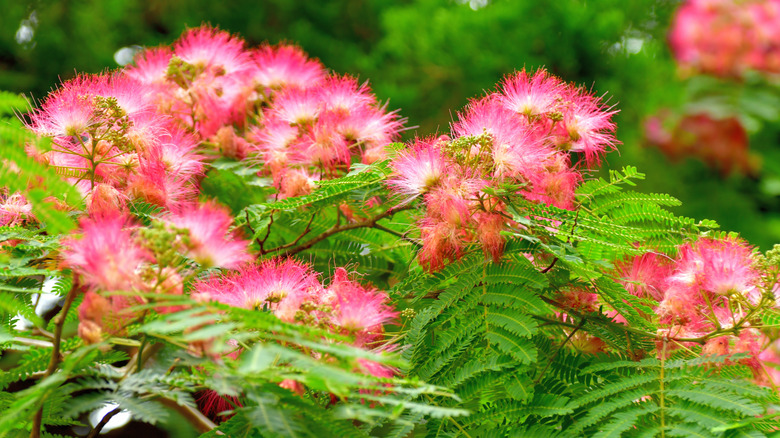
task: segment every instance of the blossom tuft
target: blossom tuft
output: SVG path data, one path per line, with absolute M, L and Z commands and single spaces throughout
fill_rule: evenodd
M 434 138 L 427 139 L 417 139 L 411 147 L 400 152 L 390 164 L 396 175 L 388 180 L 388 185 L 397 193 L 408 196 L 417 196 L 427 192 L 438 184 L 447 170 L 447 162 L 441 151 L 438 140 Z
M 387 304 L 389 297 L 385 293 L 369 287 L 365 287 L 353 281 L 349 280 L 347 271 L 343 268 L 339 268 L 335 271 L 333 281 L 327 290 L 335 307 L 333 318 L 333 323 L 343 330 L 356 335 L 356 345 L 365 346 L 382 338 L 384 331 L 383 325 L 393 322 L 399 314 L 392 307 Z
M 70 237 L 64 240 L 62 254 L 65 265 L 80 275 L 84 283 L 100 290 L 113 291 L 129 290 L 137 280 L 137 270 L 142 263 L 150 261 L 151 257 L 146 251 L 136 244 L 130 228 L 128 218 L 123 215 L 105 215 L 90 219 L 83 219 L 81 223 L 82 237 Z
M 196 206 L 180 206 L 178 210 L 167 217 L 167 221 L 173 226 L 187 230 L 189 234 L 182 244 L 185 253 L 204 267 L 211 267 L 234 268 L 249 260 L 250 256 L 247 252 L 248 242 L 234 237 L 229 231 L 232 219 L 228 211 L 214 203 L 208 203 Z

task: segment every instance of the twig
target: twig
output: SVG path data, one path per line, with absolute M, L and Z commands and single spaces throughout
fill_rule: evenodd
M 412 209 L 413 207 L 407 204 L 393 207 L 378 215 L 359 222 L 350 223 L 339 225 L 338 223 L 323 233 L 301 244 L 291 248 L 286 248 L 282 246 L 266 251 L 264 254 L 278 252 L 280 256 L 288 256 L 293 255 L 310 248 L 317 243 L 324 240 L 337 233 L 353 229 L 362 228 L 367 228 L 376 227 L 378 221 L 392 216 L 400 211 Z
M 78 287 L 72 287 L 67 295 L 61 311 L 55 318 L 55 325 L 54 338 L 52 342 L 52 353 L 50 361 L 44 377 L 49 377 L 55 372 L 60 362 L 60 347 L 63 329 L 66 317 L 78 291 Z M 41 400 L 41 405 L 34 417 L 30 438 L 40 438 L 43 412 L 43 400 Z
M 314 218 L 316 214 L 312 214 L 304 230 L 294 241 L 287 244 L 282 245 L 276 248 L 266 251 L 264 251 L 261 244 L 260 254 L 262 255 L 295 246 L 300 240 L 310 232 L 312 223 Z M 267 236 L 263 240 L 264 243 L 270 233 L 270 224 L 269 229 Z
M 199 411 L 190 407 L 180 405 L 174 401 L 166 398 L 160 398 L 159 401 L 164 405 L 174 410 L 180 414 L 186 419 L 201 433 L 207 432 L 217 427 L 217 425 Z
M 116 415 L 121 412 L 122 409 L 119 406 L 106 414 L 101 420 L 89 433 L 86 438 L 96 438 L 100 433 L 107 423 Z

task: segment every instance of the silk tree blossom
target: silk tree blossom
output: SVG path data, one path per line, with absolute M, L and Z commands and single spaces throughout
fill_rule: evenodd
M 295 322 L 302 305 L 307 302 L 317 305 L 324 290 L 310 266 L 291 259 L 271 259 L 257 265 L 244 265 L 237 272 L 223 276 L 216 277 L 197 283 L 194 288 L 200 298 L 210 299 L 233 306 L 249 309 L 267 309 L 286 322 Z
M 117 214 L 100 216 L 93 219 L 81 219 L 81 235 L 69 237 L 63 241 L 62 255 L 64 264 L 80 276 L 83 282 L 93 288 L 105 291 L 122 291 L 132 289 L 138 278 L 138 269 L 144 263 L 151 262 L 151 255 L 136 243 L 129 220 L 126 216 Z
M 388 183 L 391 190 L 408 198 L 424 194 L 426 216 L 418 222 L 423 247 L 419 253 L 420 262 L 429 272 L 441 269 L 447 261 L 456 261 L 470 245 L 480 245 L 486 256 L 498 261 L 502 255 L 504 239 L 501 234 L 508 222 L 491 198 L 499 199 L 493 193 L 511 188 L 526 199 L 570 210 L 576 209 L 575 191 L 582 181 L 581 168 L 599 164 L 601 156 L 618 143 L 614 136 L 615 126 L 611 119 L 617 111 L 605 107 L 600 99 L 583 89 L 564 82 L 543 70 L 531 74 L 524 70 L 506 78 L 498 91 L 470 102 L 451 126 L 452 136 L 431 145 L 418 141 L 396 154 L 391 163 L 394 173 Z M 572 153 L 582 153 L 585 159 L 572 166 Z M 440 182 L 445 171 L 449 183 Z
M 15 193 L 9 196 L 3 196 L 0 192 L 0 226 L 19 226 L 25 222 L 34 220 L 32 209 L 32 204 L 20 193 Z
M 244 50 L 244 42 L 240 38 L 232 36 L 227 32 L 204 26 L 187 30 L 174 45 L 173 52 L 184 61 L 215 76 L 223 76 L 248 71 L 252 64 L 251 59 L 248 52 Z
M 565 130 L 569 137 L 568 148 L 571 152 L 580 152 L 584 154 L 588 166 L 598 164 L 602 155 L 607 151 L 613 148 L 618 143 L 614 135 L 616 125 L 611 119 L 618 111 L 605 108 L 600 99 L 581 89 L 569 91 L 567 106 L 563 113 L 563 121 L 559 126 Z
M 388 185 L 401 195 L 413 197 L 424 194 L 436 186 L 447 171 L 447 162 L 439 146 L 439 138 L 430 138 L 426 139 L 416 139 L 412 146 L 399 152 L 397 156 L 392 160 L 391 165 L 395 175 L 388 180 Z
M 372 288 L 363 286 L 353 281 L 349 280 L 347 271 L 343 268 L 337 268 L 332 282 L 328 289 L 328 296 L 334 308 L 331 321 L 335 326 L 344 331 L 356 335 L 355 345 L 363 348 L 383 339 L 384 335 L 384 325 L 395 321 L 399 314 L 388 304 L 389 298 L 386 293 Z
M 512 111 L 523 115 L 529 120 L 541 116 L 547 116 L 552 113 L 560 111 L 561 97 L 567 85 L 558 78 L 551 75 L 544 69 L 539 69 L 531 74 L 524 69 L 505 78 L 501 85 L 502 92 L 499 96 L 499 100 L 503 106 Z
M 616 268 L 620 277 L 620 281 L 629 293 L 638 297 L 651 299 L 657 301 L 661 301 L 667 286 L 668 279 L 671 275 L 673 268 L 671 259 L 659 253 L 648 252 L 644 254 L 634 257 L 628 261 L 617 263 Z
M 251 77 L 253 81 L 263 88 L 276 89 L 288 86 L 302 88 L 317 86 L 325 77 L 325 70 L 319 61 L 310 59 L 305 54 L 299 47 L 285 44 L 274 46 L 264 44 L 250 53 L 255 65 Z
M 177 211 L 167 216 L 165 220 L 174 227 L 186 230 L 188 234 L 180 242 L 183 252 L 204 267 L 234 268 L 247 261 L 252 257 L 247 252 L 248 242 L 237 238 L 229 231 L 232 221 L 232 217 L 226 209 L 214 203 L 207 203 L 199 205 L 180 206 Z
M 717 295 L 727 295 L 734 293 L 745 295 L 751 291 L 757 286 L 760 279 L 760 274 L 756 268 L 752 250 L 745 242 L 735 238 L 717 239 L 703 238 L 692 244 L 684 245 L 680 250 L 680 255 L 676 271 L 672 279 Z

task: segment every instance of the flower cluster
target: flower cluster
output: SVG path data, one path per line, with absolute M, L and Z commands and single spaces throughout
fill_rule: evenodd
M 258 264 L 247 264 L 233 272 L 213 276 L 194 284 L 192 294 L 195 299 L 203 302 L 214 301 L 236 307 L 270 312 L 284 322 L 323 328 L 335 333 L 350 337 L 353 346 L 374 351 L 382 351 L 395 348 L 386 339 L 384 326 L 395 322 L 398 314 L 388 303 L 390 297 L 385 293 L 351 280 L 345 268 L 337 268 L 329 286 L 325 287 L 309 265 L 290 259 L 271 259 Z M 395 374 L 393 370 L 379 363 L 360 359 L 358 372 L 379 377 L 391 377 Z M 217 393 L 211 391 L 204 395 L 202 402 L 204 412 L 214 416 L 226 407 Z M 305 390 L 299 382 L 287 380 L 279 384 L 301 394 Z M 314 357 L 318 359 L 326 359 L 320 356 Z
M 207 146 L 217 147 L 224 156 L 240 159 L 250 157 L 264 165 L 261 171 L 271 175 L 282 197 L 297 196 L 310 192 L 316 179 L 344 174 L 354 159 L 368 163 L 385 158 L 385 146 L 398 137 L 403 122 L 395 112 L 388 112 L 366 85 L 349 76 L 329 74 L 318 61 L 310 59 L 296 46 L 284 45 L 247 49 L 243 40 L 219 30 L 204 26 L 186 31 L 173 46 L 148 49 L 139 53 L 134 65 L 110 74 L 83 75 L 62 84 L 29 116 L 28 127 L 38 135 L 52 138 L 52 150 L 37 150 L 30 145 L 28 153 L 73 182 L 85 196 L 90 214 L 124 211 L 129 201 L 139 200 L 174 210 L 193 201 L 198 192 L 198 181 L 203 174 L 205 157 L 214 153 Z
M 751 173 L 755 170 L 755 163 L 749 152 L 749 139 L 746 129 L 737 117 L 715 118 L 705 112 L 676 116 L 667 111 L 661 111 L 656 115 L 647 119 L 644 127 L 646 141 L 651 145 L 657 147 L 673 161 L 690 156 L 697 157 L 713 168 L 720 170 L 722 174 L 727 175 L 732 172 Z
M 164 47 L 147 50 L 139 54 L 135 66 L 129 68 L 126 74 L 146 85 L 147 95 L 154 101 L 159 112 L 170 115 L 201 139 L 218 145 L 223 154 L 240 159 L 252 155 L 265 165 L 264 171 L 270 173 L 283 197 L 306 194 L 312 189 L 314 179 L 335 174 L 336 169 L 347 170 L 354 156 L 367 163 L 385 158 L 384 147 L 398 136 L 402 123 L 395 112 L 387 112 L 365 84 L 359 84 L 355 78 L 328 73 L 318 61 L 309 59 L 298 47 L 287 45 L 271 46 L 266 44 L 254 49 L 246 49 L 243 41 L 226 32 L 206 27 L 188 30 L 171 48 Z
M 193 295 L 202 301 L 216 301 L 236 307 L 269 311 L 283 321 L 328 329 L 335 333 L 354 336 L 353 345 L 361 348 L 376 349 L 384 345 L 384 325 L 393 322 L 398 315 L 388 303 L 389 299 L 386 293 L 362 285 L 349 279 L 348 272 L 343 268 L 336 269 L 331 284 L 325 288 L 309 265 L 290 259 L 272 259 L 256 264 L 247 264 L 233 272 L 216 275 L 196 283 L 193 287 Z
M 773 74 L 780 74 L 780 0 L 751 0 L 745 1 L 723 0 L 688 0 L 677 11 L 670 31 L 669 42 L 676 58 L 683 68 L 721 76 L 741 76 L 747 69 Z
M 232 219 L 226 211 L 212 204 L 192 206 L 185 212 L 170 214 L 156 221 L 152 227 L 144 228 L 133 225 L 127 216 L 120 214 L 105 214 L 81 220 L 81 234 L 64 239 L 62 252 L 63 266 L 73 270 L 87 293 L 79 308 L 79 335 L 90 343 L 100 342 L 104 334 L 117 335 L 124 333 L 127 323 L 141 316 L 130 307 L 149 302 L 138 293 L 152 295 L 183 295 L 184 278 L 194 273 L 180 259 L 184 257 L 201 262 L 203 267 L 234 267 L 248 260 L 247 242 L 238 239 L 227 230 Z M 162 306 L 155 308 L 159 312 L 174 311 L 169 307 Z
M 660 353 L 684 346 L 702 345 L 702 355 L 728 355 L 745 352 L 749 357 L 740 361 L 753 368 L 758 382 L 767 383 L 767 378 L 760 361 L 760 354 L 767 346 L 768 338 L 754 326 L 755 321 L 752 317 L 756 309 L 768 306 L 775 307 L 774 283 L 767 285 L 753 248 L 738 238 L 702 238 L 697 241 L 682 245 L 678 250 L 675 260 L 660 254 L 648 253 L 618 264 L 618 271 L 622 282 L 631 294 L 655 302 L 654 310 L 660 322 L 659 339 L 666 340 L 667 345 L 659 347 Z
M 614 137 L 615 125 L 611 120 L 616 111 L 605 107 L 600 98 L 583 89 L 566 83 L 542 69 L 530 74 L 524 70 L 505 78 L 499 91 L 471 102 L 452 125 L 451 135 L 418 140 L 391 160 L 395 175 L 389 182 L 391 189 L 406 197 L 424 196 L 427 214 L 419 223 L 423 246 L 419 261 L 431 272 L 443 267 L 445 261 L 460 258 L 468 244 L 479 242 L 486 254 L 497 260 L 503 251 L 503 239 L 500 234 L 507 221 L 503 203 L 488 194 L 491 190 L 510 186 L 527 199 L 566 209 L 574 209 L 574 191 L 582 179 L 581 169 L 598 165 L 603 154 L 618 142 Z M 581 158 L 578 165 L 572 165 L 572 152 Z
M 197 144 L 194 138 L 176 125 L 171 118 L 156 112 L 153 103 L 146 96 L 144 85 L 119 73 L 98 75 L 80 76 L 63 84 L 60 88 L 48 96 L 39 109 L 31 113 L 29 127 L 34 133 L 52 138 L 52 148 L 48 151 L 29 149 L 28 153 L 69 179 L 86 197 L 88 211 L 93 214 L 124 210 L 128 201 L 135 199 L 170 208 L 179 204 L 192 202 L 197 194 L 197 179 L 203 172 L 202 157 L 194 152 Z

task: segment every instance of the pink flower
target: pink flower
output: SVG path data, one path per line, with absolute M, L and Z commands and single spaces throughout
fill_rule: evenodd
M 252 58 L 256 65 L 252 73 L 252 79 L 262 87 L 273 89 L 277 89 L 288 86 L 304 88 L 318 85 L 325 78 L 325 68 L 316 60 L 308 59 L 304 52 L 297 46 L 285 45 L 272 46 L 265 44 L 251 52 Z
M 244 42 L 240 38 L 232 36 L 227 32 L 205 26 L 187 30 L 174 45 L 174 54 L 184 61 L 201 69 L 205 69 L 207 74 L 219 76 L 233 74 L 237 72 L 247 71 L 251 66 L 251 59 L 248 52 L 244 51 Z
M 95 122 L 95 110 L 90 97 L 94 94 L 91 90 L 91 85 L 87 76 L 80 76 L 62 84 L 60 88 L 49 95 L 39 109 L 30 114 L 31 123 L 28 128 L 40 135 L 63 137 L 74 135 L 80 135 Z
M 617 125 L 610 119 L 618 111 L 605 108 L 600 99 L 581 89 L 572 89 L 568 96 L 569 104 L 563 114 L 562 127 L 571 139 L 567 146 L 571 152 L 580 152 L 584 154 L 588 167 L 600 163 L 600 157 L 608 150 L 613 148 L 618 143 L 614 134 Z
M 754 265 L 753 249 L 743 241 L 735 238 L 716 239 L 704 238 L 692 244 L 687 244 L 680 248 L 677 267 L 673 279 L 687 285 L 700 288 L 707 292 L 718 295 L 728 295 L 732 293 L 747 294 L 756 287 L 760 279 L 760 275 Z
M 132 197 L 171 209 L 190 204 L 196 199 L 198 190 L 193 180 L 193 175 L 175 168 L 170 168 L 164 155 L 168 155 L 168 159 L 172 158 L 171 150 L 164 151 L 160 148 L 154 148 L 145 153 L 139 160 L 137 167 L 128 179 L 127 193 Z
M 363 150 L 385 146 L 398 137 L 405 119 L 399 119 L 397 112 L 385 112 L 384 108 L 365 107 L 358 110 L 352 111 L 346 117 L 342 118 L 339 124 L 339 130 L 347 139 L 360 145 Z
M 403 150 L 390 162 L 395 174 L 387 183 L 391 189 L 402 195 L 414 197 L 425 193 L 437 185 L 442 177 L 448 170 L 448 164 L 443 155 L 437 138 L 430 138 L 426 139 L 416 139 L 413 145 L 409 148 Z
M 648 252 L 639 256 L 634 257 L 628 261 L 617 263 L 616 267 L 621 278 L 621 282 L 629 293 L 639 297 L 652 299 L 659 302 L 663 299 L 664 292 L 666 288 L 667 279 L 670 275 L 672 271 L 671 261 L 662 254 Z
M 328 112 L 319 117 L 317 121 L 311 128 L 309 132 L 304 136 L 299 145 L 305 151 L 301 156 L 307 163 L 331 170 L 338 165 L 345 165 L 349 163 L 351 155 L 350 146 L 347 140 L 338 130 L 339 114 Z
M 0 196 L 0 226 L 18 226 L 27 221 L 35 219 L 32 213 L 32 206 L 23 195 L 18 192 L 3 199 Z
M 148 85 L 156 85 L 166 87 L 167 75 L 168 68 L 173 55 L 172 51 L 167 47 L 159 47 L 145 50 L 137 54 L 134 60 L 135 65 L 132 65 L 125 68 L 124 73 L 128 76 L 138 81 Z
M 294 169 L 288 169 L 280 176 L 279 191 L 281 198 L 302 196 L 310 194 L 316 186 L 315 182 L 317 178 L 309 173 L 306 169 L 292 168 Z
M 103 215 L 116 215 L 126 212 L 127 196 L 109 184 L 98 183 L 86 197 L 86 203 L 87 211 L 92 217 Z
M 383 338 L 385 324 L 394 322 L 398 315 L 388 303 L 389 298 L 386 293 L 365 287 L 348 279 L 348 273 L 343 267 L 335 270 L 333 281 L 328 289 L 330 300 L 334 306 L 334 310 L 332 320 L 335 326 L 343 330 L 356 335 L 356 346 L 366 346 Z
M 561 153 L 551 155 L 546 162 L 544 170 L 532 175 L 530 179 L 531 185 L 530 189 L 526 190 L 524 194 L 527 199 L 542 202 L 559 208 L 572 210 L 574 209 L 575 191 L 583 177 L 577 172 L 569 167 L 568 162 L 568 155 Z
M 317 274 L 307 265 L 291 259 L 274 259 L 265 261 L 259 265 L 246 265 L 240 268 L 238 272 L 200 282 L 194 286 L 196 293 L 201 297 L 210 299 L 236 307 L 251 309 L 268 309 L 283 321 L 295 322 L 302 304 L 306 302 L 317 303 L 322 293 L 322 287 L 317 278 Z
M 309 89 L 288 88 L 281 91 L 276 94 L 271 109 L 267 112 L 267 117 L 271 119 L 281 120 L 291 125 L 304 125 L 312 123 L 316 120 L 322 108 L 322 102 L 320 96 L 316 91 Z
M 65 265 L 81 276 L 83 282 L 99 290 L 114 291 L 130 290 L 137 279 L 137 270 L 142 263 L 151 261 L 150 255 L 135 243 L 132 231 L 128 227 L 128 220 L 126 216 L 118 215 L 106 215 L 91 219 L 83 219 L 81 223 L 82 237 L 70 237 L 64 240 L 62 254 Z
M 177 211 L 167 217 L 167 221 L 173 226 L 187 230 L 189 234 L 182 244 L 187 255 L 204 267 L 235 268 L 252 257 L 247 252 L 248 241 L 237 239 L 228 231 L 232 222 L 232 218 L 228 211 L 214 203 L 179 207 Z
M 367 82 L 358 85 L 357 79 L 349 76 L 343 76 L 331 75 L 316 89 L 321 100 L 327 109 L 333 111 L 340 111 L 348 114 L 360 111 L 377 103 L 375 95 L 372 94 Z
M 498 97 L 502 105 L 513 112 L 526 116 L 529 120 L 539 116 L 546 116 L 550 113 L 560 110 L 562 92 L 567 86 L 558 78 L 551 75 L 544 69 L 539 69 L 532 75 L 524 69 L 505 78 L 501 84 L 502 94 Z

